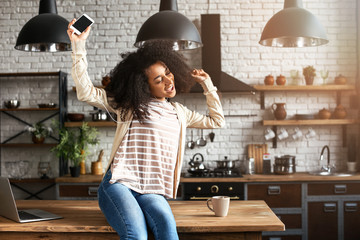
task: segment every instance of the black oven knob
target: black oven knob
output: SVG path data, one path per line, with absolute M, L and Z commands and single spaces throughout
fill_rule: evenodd
M 214 186 L 211 186 L 211 193 L 218 193 L 219 189 L 220 188 L 216 185 L 212 185 Z
M 228 191 L 233 191 L 233 187 L 230 186 L 228 189 Z
M 196 190 L 196 191 L 200 192 L 202 190 L 200 186 L 198 186 Z

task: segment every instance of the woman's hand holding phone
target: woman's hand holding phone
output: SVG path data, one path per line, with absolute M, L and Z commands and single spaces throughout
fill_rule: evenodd
M 91 28 L 91 26 L 88 27 L 79 35 L 78 36 L 72 28 L 70 28 L 76 21 L 75 17 L 69 24 L 68 26 L 67 33 L 71 42 L 72 41 L 86 40 L 89 35 Z

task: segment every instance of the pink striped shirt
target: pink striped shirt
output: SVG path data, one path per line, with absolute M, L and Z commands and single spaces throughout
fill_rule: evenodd
M 142 125 L 138 120 L 133 120 L 125 136 L 116 153 L 111 167 L 112 175 L 110 183 L 118 182 L 141 194 L 151 193 L 163 195 L 168 198 L 173 198 L 173 186 L 174 170 L 178 152 L 178 146 L 180 134 L 180 124 L 174 107 L 168 101 L 160 101 L 155 99 L 149 103 L 149 117 Z

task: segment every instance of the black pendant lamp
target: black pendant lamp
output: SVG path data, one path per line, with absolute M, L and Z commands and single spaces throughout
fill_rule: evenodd
M 180 50 L 193 49 L 197 48 L 202 47 L 202 42 L 198 31 L 195 25 L 187 18 L 183 14 L 178 13 L 177 0 L 161 0 L 160 4 L 160 8 L 159 12 L 155 14 L 145 21 L 139 31 L 134 45 L 137 47 L 141 47 L 144 43 L 148 41 L 159 40 L 169 40 L 173 41 L 173 46 L 174 50 Z
M 57 14 L 56 0 L 41 0 L 39 8 L 39 14 L 31 19 L 24 25 L 19 34 L 17 40 L 16 44 L 15 49 L 24 51 L 39 52 L 46 52 L 71 51 L 71 44 L 69 38 L 67 34 L 68 23 L 70 23 L 65 19 Z
M 284 5 L 284 9 L 275 14 L 267 23 L 262 33 L 259 44 L 266 46 L 277 47 L 306 47 L 323 45 L 329 42 L 327 38 L 325 29 L 316 17 L 310 12 L 303 8 L 302 0 L 285 0 Z

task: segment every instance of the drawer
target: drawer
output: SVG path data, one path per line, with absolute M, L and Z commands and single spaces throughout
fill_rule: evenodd
M 272 208 L 301 208 L 301 184 L 288 184 L 280 183 L 278 184 L 248 184 L 247 193 L 248 200 L 263 200 Z
M 84 198 L 97 198 L 97 190 L 99 186 L 99 184 L 69 184 L 67 185 L 63 184 L 59 184 L 58 187 L 59 197 L 62 198 L 79 198 L 83 197 Z
M 360 194 L 360 183 L 309 183 L 308 186 L 308 195 L 356 195 Z
M 302 227 L 302 215 L 300 214 L 276 214 L 281 221 L 285 224 L 285 228 L 288 229 L 301 229 Z

